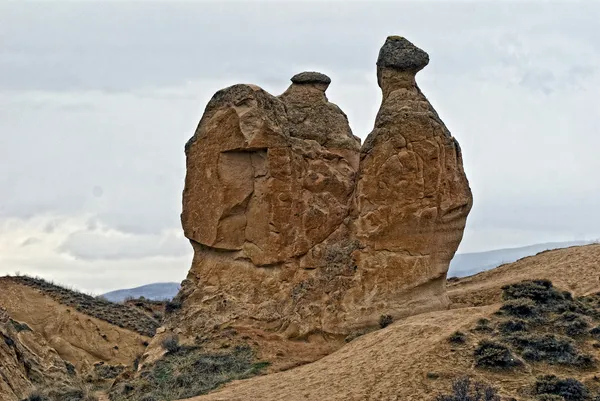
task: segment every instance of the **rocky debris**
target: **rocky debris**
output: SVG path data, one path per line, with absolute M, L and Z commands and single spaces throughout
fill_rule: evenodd
M 194 135 L 186 145 L 187 171 L 183 200 L 182 223 L 186 237 L 190 239 L 195 251 L 191 269 L 177 301 L 184 304 L 171 318 L 171 325 L 183 328 L 184 334 L 195 335 L 228 325 L 274 332 L 291 339 L 340 338 L 362 328 L 377 325 L 383 314 L 391 319 L 448 306 L 444 288 L 445 273 L 462 237 L 472 198 L 464 170 L 459 146 L 418 87 L 414 75 L 428 63 L 428 55 L 404 38 L 389 37 L 381 50 L 376 74 L 384 97 L 372 131 L 362 147 L 350 129 L 346 115 L 325 97 L 330 78 L 317 72 L 304 72 L 293 77 L 291 86 L 278 98 L 253 85 L 235 85 L 217 92 L 209 103 Z
M 54 386 L 73 384 L 75 374 L 74 367 L 61 359 L 54 349 L 47 344 L 43 337 L 10 318 L 6 310 L 0 308 L 0 401 L 16 401 L 24 398 L 37 387 L 43 387 L 50 384 Z

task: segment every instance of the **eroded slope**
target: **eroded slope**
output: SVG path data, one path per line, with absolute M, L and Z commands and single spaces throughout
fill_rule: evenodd
M 43 291 L 20 283 L 12 277 L 0 278 L 0 305 L 6 309 L 13 319 L 26 323 L 34 331 L 40 334 L 49 345 L 54 348 L 63 359 L 71 363 L 80 371 L 87 371 L 97 362 L 101 361 L 111 364 L 125 364 L 130 365 L 138 355 L 142 354 L 150 338 L 83 313 L 77 311 L 75 307 L 63 305 Z

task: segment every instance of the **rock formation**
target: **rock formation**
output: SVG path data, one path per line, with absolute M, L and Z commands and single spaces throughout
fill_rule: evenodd
M 415 83 L 415 74 L 429 63 L 429 55 L 402 37 L 389 37 L 380 51 L 376 74 L 384 97 L 373 129 L 362 147 L 351 131 L 346 115 L 325 97 L 330 78 L 317 72 L 303 72 L 293 77 L 291 86 L 277 98 L 255 85 L 235 85 L 217 92 L 210 101 L 194 135 L 186 145 L 187 171 L 183 200 L 182 225 L 195 250 L 192 266 L 179 296 L 184 303 L 173 324 L 183 328 L 185 334 L 196 335 L 224 326 L 248 327 L 282 334 L 284 338 L 305 339 L 315 334 L 339 338 L 364 327 L 376 325 L 382 314 L 397 318 L 422 311 L 444 308 L 448 302 L 443 288 L 448 265 L 461 240 L 472 197 L 463 169 L 459 146 Z

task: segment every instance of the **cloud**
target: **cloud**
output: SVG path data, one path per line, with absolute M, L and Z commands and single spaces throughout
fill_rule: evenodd
M 179 232 L 167 231 L 159 235 L 134 235 L 122 233 L 109 228 L 89 215 L 79 215 L 61 216 L 39 215 L 28 219 L 14 218 L 0 220 L 0 268 L 3 274 L 23 273 L 49 278 L 66 285 L 97 294 L 116 289 L 137 286 L 157 281 L 182 281 L 190 265 L 192 251 L 188 241 Z M 54 227 L 50 231 L 46 230 L 50 226 Z
M 82 230 L 69 234 L 64 243 L 57 250 L 66 253 L 76 258 L 92 261 L 97 260 L 123 260 L 142 259 L 158 257 L 178 257 L 191 255 L 191 247 L 181 231 L 170 230 L 157 235 L 136 235 L 105 228 L 90 231 Z
M 595 26 L 600 7 L 597 2 L 563 3 L 447 2 L 329 3 L 298 2 L 285 4 L 205 2 L 164 3 L 96 2 L 42 3 L 5 2 L 0 4 L 0 155 L 3 171 L 0 177 L 0 274 L 17 270 L 39 274 L 92 291 L 182 279 L 189 268 L 189 246 L 180 234 L 181 195 L 185 173 L 184 144 L 193 133 L 206 104 L 216 90 L 240 82 L 257 83 L 275 95 L 284 92 L 292 75 L 302 70 L 321 70 L 333 78 L 327 96 L 347 113 L 354 133 L 364 139 L 371 129 L 381 98 L 375 75 L 376 53 L 388 34 L 403 34 L 430 53 L 431 64 L 418 75 L 418 83 L 461 145 L 475 201 L 461 250 L 475 251 L 549 241 L 598 238 L 600 218 L 595 201 L 600 198 L 600 181 L 593 178 L 600 167 L 596 116 L 600 114 L 596 88 L 600 87 L 600 44 Z

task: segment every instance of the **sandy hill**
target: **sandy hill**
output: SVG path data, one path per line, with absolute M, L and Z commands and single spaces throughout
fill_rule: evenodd
M 1 277 L 0 282 L 0 304 L 14 320 L 24 323 L 41 336 L 58 354 L 63 359 L 71 363 L 81 372 L 88 372 L 97 361 L 113 365 L 123 364 L 130 365 L 144 350 L 158 323 L 137 309 L 104 301 L 39 280 L 26 277 Z
M 437 394 L 449 393 L 454 379 L 463 375 L 494 385 L 505 399 L 535 400 L 534 388 L 538 379 L 538 391 L 560 392 L 567 385 L 582 384 L 587 392 L 567 398 L 547 395 L 546 400 L 591 400 L 598 392 L 598 369 L 600 357 L 596 335 L 587 334 L 589 329 L 599 324 L 598 297 L 594 294 L 600 291 L 600 244 L 545 252 L 496 269 L 450 283 L 449 290 L 454 309 L 427 313 L 406 318 L 386 328 L 360 337 L 333 353 L 315 362 L 286 371 L 233 382 L 213 393 L 192 399 L 196 401 L 213 400 L 238 400 L 433 400 Z M 522 300 L 501 301 L 502 286 L 523 280 L 551 279 L 555 287 L 546 288 L 544 283 L 525 285 L 534 287 L 543 294 L 540 301 Z M 521 364 L 510 368 L 477 366 L 481 361 L 473 355 L 484 339 L 506 347 L 511 357 L 495 352 L 491 363 Z M 530 305 L 533 311 L 531 315 L 514 316 L 514 303 Z M 575 296 L 588 295 L 588 297 L 570 301 L 560 290 L 570 291 Z M 506 321 L 522 322 L 528 328 L 521 332 Z M 464 337 L 453 342 L 449 340 L 458 330 Z M 549 374 L 558 375 L 539 384 L 540 377 Z M 556 303 L 543 303 L 554 298 Z M 577 381 L 563 381 L 566 377 Z
M 464 253 L 457 253 L 451 261 L 447 276 L 450 277 L 464 277 L 473 275 L 506 264 L 514 262 L 525 257 L 532 256 L 544 251 L 591 244 L 598 241 L 584 240 L 578 241 L 554 242 L 535 244 L 522 247 L 497 249 L 482 252 Z
M 524 258 L 512 263 L 503 265 L 491 270 L 449 282 L 448 287 L 448 294 L 452 303 L 452 307 L 488 305 L 500 301 L 501 287 L 507 284 L 529 279 L 544 278 L 552 281 L 555 286 L 571 292 L 575 295 L 585 295 L 600 291 L 600 243 L 586 246 L 579 246 L 542 252 L 534 256 Z

